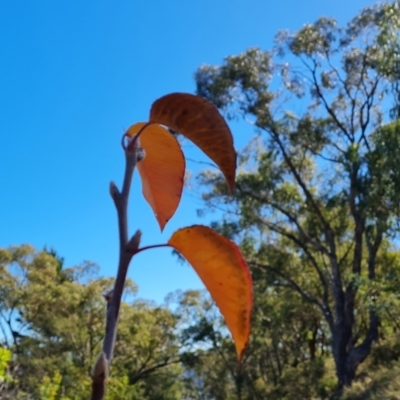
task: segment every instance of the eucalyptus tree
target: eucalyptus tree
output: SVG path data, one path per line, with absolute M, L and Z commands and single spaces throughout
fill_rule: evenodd
M 200 183 L 209 186 L 203 194 L 208 210 L 213 207 L 224 211 L 224 221 L 218 224 L 220 230 L 229 236 L 241 239 L 250 267 L 264 272 L 256 279 L 270 279 L 269 290 L 285 289 L 296 293 L 319 313 L 321 332 L 327 332 L 340 389 L 353 382 L 358 367 L 370 354 L 373 344 L 378 338 L 384 307 L 380 307 L 384 290 L 398 271 L 398 267 L 388 265 L 385 254 L 393 249 L 398 232 L 399 166 L 398 146 L 400 129 L 396 117 L 400 38 L 400 22 L 399 1 L 365 8 L 344 26 L 340 26 L 335 19 L 323 17 L 295 32 L 282 31 L 277 34 L 274 47 L 269 52 L 253 47 L 240 54 L 227 57 L 221 66 L 202 65 L 196 72 L 197 93 L 211 101 L 230 118 L 242 117 L 255 127 L 256 137 L 239 157 L 240 164 L 234 197 L 230 198 L 219 176 L 209 170 L 200 175 Z

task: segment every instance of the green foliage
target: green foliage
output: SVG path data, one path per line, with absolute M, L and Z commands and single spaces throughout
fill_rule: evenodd
M 100 350 L 104 330 L 105 302 L 102 296 L 111 286 L 112 280 L 96 276 L 96 267 L 90 263 L 70 268 L 60 268 L 59 258 L 47 251 L 37 252 L 29 245 L 0 250 L 0 267 L 2 274 L 0 278 L 0 328 L 3 333 L 3 346 L 0 353 L 0 376 L 2 380 L 2 395 L 12 398 L 76 400 L 89 398 L 91 388 L 90 371 Z M 134 299 L 135 285 L 129 280 L 126 285 L 127 302 L 123 303 L 115 357 L 108 389 L 107 399 L 158 399 L 162 391 L 168 399 L 179 399 L 182 387 L 178 379 L 181 372 L 178 362 L 180 357 L 176 330 L 178 319 L 167 308 Z
M 398 100 L 399 2 L 368 6 L 341 28 L 334 19 L 321 18 L 295 32 L 278 32 L 275 47 L 269 51 L 252 48 L 238 55 L 229 56 L 221 66 L 202 65 L 196 73 L 198 93 L 209 99 L 231 118 L 241 115 L 254 122 L 257 135 L 239 155 L 240 170 L 234 196 L 230 197 L 220 175 L 207 170 L 199 177 L 207 210 L 224 210 L 223 217 L 212 226 L 222 234 L 240 242 L 241 249 L 252 270 L 255 300 L 250 343 L 239 369 L 232 341 L 216 307 L 204 293 L 192 291 L 171 295 L 165 306 L 135 299 L 136 286 L 128 280 L 125 300 L 122 305 L 114 359 L 106 399 L 178 400 L 327 399 L 363 400 L 400 398 L 399 373 L 400 288 L 399 216 L 400 178 Z M 101 295 L 111 287 L 112 280 L 96 275 L 96 266 L 89 263 L 68 268 L 54 249 L 38 251 L 27 245 L 0 249 L 0 399 L 48 399 L 77 400 L 89 398 L 91 389 L 90 370 L 99 353 L 104 332 L 105 302 Z
M 11 359 L 12 354 L 10 350 L 4 348 L 0 348 L 0 379 L 3 383 L 7 378 L 7 372 L 9 363 Z
M 398 60 L 400 16 L 398 2 L 367 7 L 342 27 L 333 19 L 323 17 L 295 32 L 278 32 L 274 49 L 267 51 L 251 48 L 240 54 L 227 57 L 221 66 L 201 65 L 196 74 L 197 92 L 211 101 L 231 118 L 241 115 L 255 124 L 257 136 L 239 158 L 239 173 L 234 198 L 229 196 L 219 177 L 208 170 L 199 177 L 207 210 L 224 210 L 223 221 L 213 224 L 220 232 L 239 242 L 253 271 L 256 303 L 253 326 L 260 338 L 265 332 L 264 354 L 268 351 L 278 360 L 269 363 L 270 375 L 265 381 L 290 382 L 290 371 L 305 371 L 309 379 L 323 380 L 325 359 L 334 358 L 339 392 L 354 381 L 357 369 L 368 357 L 378 338 L 398 328 L 398 296 L 390 281 L 397 282 L 399 254 L 397 250 L 400 187 L 398 173 L 399 122 L 390 119 L 399 102 L 395 87 L 398 80 Z M 268 371 L 259 354 L 253 360 L 254 365 L 264 365 L 254 375 L 259 379 Z M 265 323 L 258 328 L 258 322 L 263 317 L 272 324 L 271 328 Z M 285 398 L 285 392 L 279 392 L 278 398 Z
M 43 400 L 55 400 L 59 398 L 58 395 L 60 388 L 62 380 L 60 373 L 56 372 L 53 377 L 46 376 L 43 378 L 43 382 L 39 385 L 38 392 L 39 398 Z M 59 400 L 69 400 L 63 396 Z

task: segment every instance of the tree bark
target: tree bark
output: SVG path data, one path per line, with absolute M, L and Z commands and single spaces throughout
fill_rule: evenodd
M 352 342 L 351 328 L 343 324 L 335 326 L 335 332 L 333 333 L 332 344 L 333 354 L 336 367 L 336 371 L 338 379 L 338 389 L 340 390 L 347 386 L 351 386 L 352 383 L 355 377 L 358 366 L 362 363 L 371 352 L 373 343 L 378 339 L 378 327 L 379 321 L 375 312 L 371 310 L 370 315 L 369 328 L 366 336 L 363 342 L 356 347 L 352 347 L 351 340 Z

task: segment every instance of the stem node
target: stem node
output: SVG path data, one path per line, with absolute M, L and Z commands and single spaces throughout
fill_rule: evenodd
M 132 236 L 127 245 L 127 251 L 132 254 L 135 254 L 137 251 L 139 247 L 142 233 L 141 232 L 140 230 L 137 230 L 133 236 Z

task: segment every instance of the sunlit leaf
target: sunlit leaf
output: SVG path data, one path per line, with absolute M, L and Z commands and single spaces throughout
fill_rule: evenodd
M 215 162 L 222 172 L 226 179 L 231 192 L 233 192 L 235 179 L 236 161 L 236 153 L 233 146 L 233 139 L 228 125 L 213 104 L 201 97 L 190 94 L 182 93 L 173 93 L 160 98 L 153 103 L 150 114 L 150 122 L 161 124 L 167 126 L 173 130 L 182 134 L 194 143 L 209 157 Z
M 174 214 L 180 202 L 184 182 L 185 164 L 185 160 L 182 151 L 178 142 L 166 129 L 158 125 L 152 124 L 144 129 L 140 136 L 140 146 L 145 150 L 145 158 L 137 164 L 137 167 L 141 178 L 143 195 L 153 210 L 157 220 L 162 231 L 168 221 Z M 127 136 L 133 137 L 146 123 L 138 123 L 131 126 L 127 132 Z
M 222 314 L 234 340 L 237 354 L 240 362 L 249 339 L 250 329 L 250 320 L 253 301 L 252 294 L 252 279 L 247 265 L 236 244 L 205 226 L 196 225 L 181 229 L 174 233 L 168 243 L 182 254 L 195 270 L 207 288 Z

